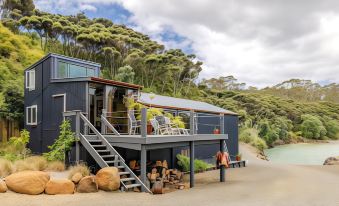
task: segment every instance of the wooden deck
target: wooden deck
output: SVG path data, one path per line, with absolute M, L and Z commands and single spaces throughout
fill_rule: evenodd
M 148 135 L 147 137 L 143 137 L 139 135 L 123 135 L 119 136 L 109 135 L 103 135 L 112 146 L 130 149 L 136 150 L 140 151 L 143 145 L 147 150 L 178 147 L 189 146 L 189 142 L 195 142 L 195 145 L 208 144 L 213 144 L 220 143 L 220 140 L 224 140 L 228 139 L 228 134 L 196 134 L 194 135 Z M 87 135 L 88 138 L 95 138 L 95 136 Z

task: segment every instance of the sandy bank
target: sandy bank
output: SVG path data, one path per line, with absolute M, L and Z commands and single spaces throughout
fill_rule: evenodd
M 196 175 L 196 187 L 192 189 L 174 192 L 163 195 L 152 195 L 141 193 L 122 193 L 118 192 L 112 193 L 102 192 L 91 194 L 82 194 L 51 196 L 45 195 L 33 196 L 21 195 L 10 192 L 4 194 L 0 194 L 1 201 L 1 205 L 46 205 L 50 206 L 55 205 L 79 205 L 83 206 L 90 205 L 112 205 L 116 206 L 129 205 L 233 205 L 308 205 L 339 205 L 339 166 L 312 166 L 280 165 L 258 159 L 250 147 L 241 144 L 240 148 L 244 158 L 249 159 L 249 166 L 245 168 L 229 169 L 226 175 L 227 183 L 219 183 L 219 171 L 212 171 L 201 173 Z

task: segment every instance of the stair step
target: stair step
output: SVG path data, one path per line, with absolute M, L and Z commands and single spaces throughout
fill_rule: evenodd
M 126 185 L 127 190 L 128 189 L 136 187 L 140 187 L 142 185 L 140 184 L 129 184 L 131 185 Z
M 119 175 L 125 175 L 130 174 L 130 172 L 119 172 Z
M 99 153 L 104 153 L 111 152 L 109 150 L 95 150 Z
M 119 179 L 124 182 L 136 180 L 135 179 L 134 177 L 129 177 L 131 178 L 125 178 Z
M 121 161 L 117 160 L 115 161 L 104 161 L 108 164 L 115 163 L 119 163 Z
M 106 149 L 106 146 L 104 145 L 92 145 L 92 147 L 97 148 L 105 147 Z
M 118 169 L 124 169 L 126 167 L 122 166 L 117 166 Z
M 91 143 L 101 143 L 103 141 L 101 140 L 87 140 Z
M 101 155 L 102 158 L 113 158 L 117 155 Z

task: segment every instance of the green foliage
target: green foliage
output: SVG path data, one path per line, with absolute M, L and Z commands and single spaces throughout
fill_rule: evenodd
M 325 118 L 323 122 L 324 125 L 326 129 L 327 133 L 326 136 L 332 139 L 339 139 L 339 122 L 336 120 L 328 118 Z
M 181 167 L 182 171 L 187 172 L 190 170 L 190 158 L 186 156 L 179 154 L 176 156 L 178 160 L 178 165 Z M 194 171 L 196 172 L 201 171 L 205 171 L 209 168 L 213 166 L 213 165 L 207 163 L 201 160 L 195 159 L 194 162 Z
M 169 118 L 170 118 L 171 122 L 176 125 L 180 128 L 185 128 L 185 124 L 182 117 L 180 116 L 174 116 L 170 113 L 165 113 L 164 115 Z
M 133 83 L 135 75 L 135 74 L 132 67 L 128 65 L 127 65 L 123 67 L 120 67 L 118 70 L 118 74 L 116 75 L 116 79 L 120 81 L 131 83 Z
M 27 144 L 28 144 L 30 139 L 30 135 L 28 131 L 26 130 L 22 130 L 19 137 L 11 137 L 9 141 L 9 142 L 1 144 L 0 147 L 0 157 L 12 161 L 18 160 L 24 158 L 28 155 L 30 154 L 30 150 L 26 148 Z
M 325 126 L 324 128 L 323 124 L 317 116 L 306 114 L 307 115 L 302 115 L 302 121 L 303 121 L 300 128 L 303 136 L 307 138 L 316 139 L 320 139 L 324 138 L 327 132 Z
M 64 161 L 66 152 L 71 150 L 73 144 L 76 140 L 75 135 L 71 130 L 71 126 L 69 121 L 67 119 L 65 122 L 64 120 L 60 126 L 60 134 L 53 144 L 53 145 L 47 147 L 51 150 L 47 153 L 44 153 L 43 156 L 49 161 Z
M 257 129 L 253 128 L 241 128 L 240 131 L 239 140 L 245 143 L 251 144 L 251 145 L 255 147 L 259 150 L 262 151 L 267 148 L 267 144 L 266 143 L 263 139 L 259 137 L 259 133 Z

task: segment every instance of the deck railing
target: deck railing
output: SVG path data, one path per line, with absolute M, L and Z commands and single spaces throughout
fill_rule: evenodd
M 188 111 L 189 117 L 189 123 L 187 124 L 189 129 L 189 135 L 201 134 L 210 134 L 214 132 L 213 129 L 219 129 L 219 134 L 224 134 L 224 114 L 217 115 L 213 115 L 205 114 L 207 115 L 198 114 L 193 111 Z M 101 119 L 102 119 L 102 134 L 121 135 L 125 135 L 122 133 L 115 127 L 116 124 L 112 121 L 115 119 L 127 119 L 128 123 L 128 131 L 130 131 L 131 123 L 130 125 L 130 120 L 127 116 L 128 111 L 107 112 L 106 110 L 103 110 Z M 140 116 L 140 126 L 137 134 L 135 135 L 139 135 L 145 138 L 152 135 L 147 133 L 147 127 L 148 123 L 147 118 L 147 108 L 142 108 L 139 113 L 135 112 L 134 114 Z M 203 133 L 203 131 L 198 131 L 199 127 L 204 127 L 206 132 L 206 130 L 210 132 L 207 133 Z M 126 116 L 118 115 L 122 113 L 126 113 Z M 218 121 L 215 119 L 219 117 Z M 211 118 L 214 121 L 210 121 Z

